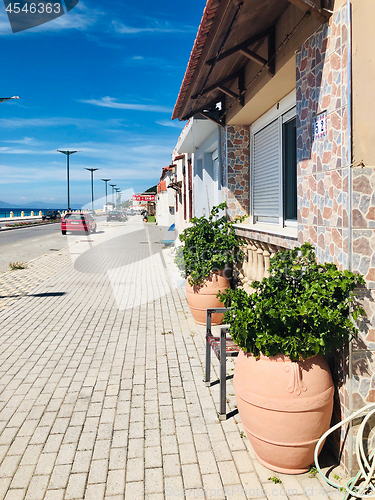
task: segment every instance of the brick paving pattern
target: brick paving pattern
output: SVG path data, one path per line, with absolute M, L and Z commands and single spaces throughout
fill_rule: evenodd
M 70 261 L 70 254 L 69 249 L 64 249 L 56 255 L 50 255 L 36 259 L 28 264 L 26 269 L 22 269 L 14 271 L 8 271 L 7 273 L 0 275 L 0 311 L 13 304 L 22 297 L 26 295 L 38 285 L 42 283 L 59 269 L 67 265 Z
M 324 490 L 319 478 L 275 474 L 258 463 L 236 415 L 223 422 L 218 421 L 219 384 L 207 388 L 202 381 L 205 351 L 204 328 L 196 325 L 187 306 L 184 289 L 174 286 L 173 272 L 169 272 L 170 250 L 161 251 L 159 227 L 143 224 L 140 218 L 133 218 L 127 223 L 116 227 L 103 224 L 99 228 L 105 231 L 88 239 L 71 237 L 70 249 L 38 260 L 28 269 L 3 275 L 0 282 L 1 297 L 12 291 L 20 296 L 0 308 L 0 499 L 54 500 L 73 499 L 95 500 L 189 498 L 271 498 L 325 499 L 339 497 Z M 229 410 L 236 410 L 232 384 L 227 385 Z M 276 486 L 269 478 L 276 475 L 283 480 Z M 228 372 L 232 374 L 233 362 L 228 361 Z M 214 371 L 219 367 L 214 359 Z

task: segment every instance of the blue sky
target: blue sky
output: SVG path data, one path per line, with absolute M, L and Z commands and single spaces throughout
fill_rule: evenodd
M 99 178 L 109 178 L 123 190 L 132 189 L 137 193 L 159 182 L 162 167 L 170 163 L 173 149 L 184 124 L 170 120 L 205 4 L 205 0 L 192 0 L 188 2 L 123 1 L 81 0 L 73 10 L 59 18 L 36 28 L 13 34 L 10 28 L 3 1 L 0 5 L 1 67 L 0 97 L 19 95 L 21 100 L 0 103 L 0 200 L 20 205 L 24 202 L 38 201 L 62 203 L 66 202 L 66 157 L 55 150 L 60 149 L 77 149 L 83 151 L 71 156 L 71 203 L 85 204 L 91 199 L 90 174 L 84 168 L 100 168 L 95 174 L 95 197 L 101 197 L 104 192 L 104 183 Z

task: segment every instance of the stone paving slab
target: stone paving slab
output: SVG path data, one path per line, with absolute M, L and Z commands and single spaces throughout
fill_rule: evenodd
M 5 304 L 0 313 L 0 499 L 50 500 L 55 499 L 104 499 L 245 498 L 338 498 L 337 494 L 328 493 L 318 478 L 309 478 L 307 474 L 299 476 L 284 476 L 270 472 L 258 463 L 236 415 L 223 422 L 218 421 L 219 384 L 206 388 L 203 379 L 205 349 L 204 328 L 196 325 L 187 306 L 184 289 L 171 266 L 171 250 L 162 250 L 159 227 L 142 224 L 140 216 L 121 226 L 99 225 L 99 234 L 84 238 L 70 237 L 68 250 L 38 260 L 28 269 L 3 275 L 0 281 L 0 290 L 2 297 L 11 289 L 18 293 L 17 300 Z M 232 384 L 228 381 L 228 412 L 236 410 Z M 213 358 L 213 379 L 218 373 L 218 365 Z M 281 477 L 282 484 L 274 485 L 271 476 Z M 234 361 L 228 361 L 228 374 L 233 373 Z

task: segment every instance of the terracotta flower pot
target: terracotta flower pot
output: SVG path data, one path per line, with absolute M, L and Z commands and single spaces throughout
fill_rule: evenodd
M 234 387 L 241 420 L 249 439 L 260 462 L 271 470 L 288 474 L 296 474 L 308 471 L 312 463 L 315 445 L 323 433 L 329 428 L 332 413 L 334 388 L 330 372 L 326 361 L 323 357 L 315 356 L 300 362 L 291 362 L 288 357 L 281 355 L 269 358 L 262 355 L 257 359 L 241 350 L 236 362 L 234 377 Z
M 208 308 L 225 307 L 216 296 L 219 291 L 223 291 L 230 287 L 229 280 L 223 276 L 218 274 L 214 274 L 206 279 L 202 286 L 191 286 L 186 280 L 186 292 L 187 300 L 194 318 L 197 323 L 201 325 L 206 325 L 206 309 Z M 212 314 L 212 326 L 222 324 L 223 318 L 223 314 Z

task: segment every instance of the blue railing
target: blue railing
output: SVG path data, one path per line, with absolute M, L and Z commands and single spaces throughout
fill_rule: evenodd
M 10 213 L 8 212 L 0 212 L 0 218 L 10 218 Z M 21 211 L 13 211 L 13 217 L 21 217 Z M 31 215 L 31 211 L 24 211 L 24 216 L 26 217 Z M 35 216 L 39 216 L 39 210 L 35 210 L 33 211 Z

